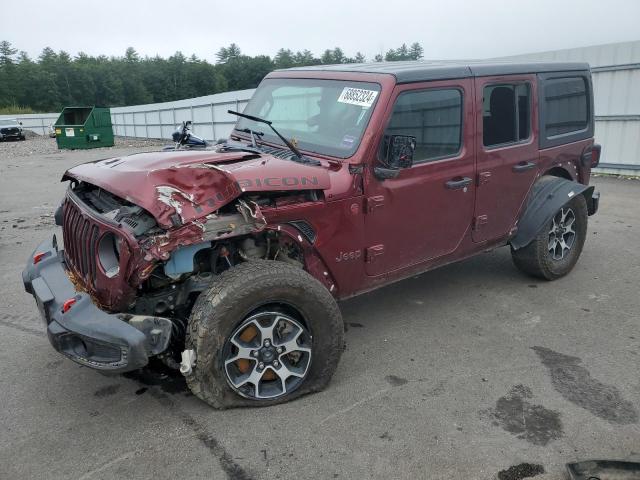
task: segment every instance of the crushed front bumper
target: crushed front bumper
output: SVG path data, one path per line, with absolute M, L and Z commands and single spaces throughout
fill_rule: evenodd
M 56 239 L 51 239 L 40 244 L 30 258 L 22 274 L 25 290 L 34 296 L 40 312 L 46 323 L 49 341 L 56 350 L 79 364 L 108 373 L 120 373 L 140 368 L 146 365 L 150 356 L 158 354 L 166 350 L 171 336 L 172 322 L 166 318 L 119 314 L 109 314 L 96 307 L 87 293 L 77 291 L 65 272 L 63 251 L 58 251 Z M 68 306 L 63 313 L 65 302 Z M 40 258 L 34 263 L 36 255 Z M 68 302 L 71 298 L 76 302 Z

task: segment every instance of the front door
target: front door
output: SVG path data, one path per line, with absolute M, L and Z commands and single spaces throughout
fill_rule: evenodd
M 381 180 L 370 174 L 365 187 L 367 206 L 365 216 L 366 239 L 365 254 L 367 275 L 377 276 L 448 254 L 455 250 L 471 227 L 475 192 L 474 176 L 475 170 L 473 135 L 473 99 L 471 78 L 442 82 L 434 82 L 398 86 L 386 112 L 387 119 L 376 158 L 370 164 L 375 165 L 385 157 L 385 148 L 391 135 L 407 135 L 417 138 L 413 166 L 400 170 L 396 178 Z
M 477 169 L 478 173 L 473 238 L 475 242 L 491 241 L 509 234 L 514 225 L 522 205 L 536 177 L 538 170 L 537 114 L 533 114 L 536 95 L 536 78 L 534 74 L 502 77 L 481 77 L 475 79 L 476 105 L 476 137 Z

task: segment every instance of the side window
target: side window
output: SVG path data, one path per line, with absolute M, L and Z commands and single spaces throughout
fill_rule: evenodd
M 584 130 L 588 127 L 589 119 L 587 88 L 584 77 L 568 77 L 547 80 L 544 85 L 544 97 L 546 117 L 544 121 L 546 136 L 548 138 Z
M 429 161 L 458 154 L 461 147 L 462 119 L 462 92 L 458 89 L 441 89 L 439 90 L 427 90 L 407 92 L 400 94 L 395 103 L 391 118 L 386 130 L 380 154 L 385 159 L 391 135 L 404 135 L 416 137 L 416 148 L 414 154 L 414 163 Z
M 519 142 L 529 138 L 531 129 L 531 96 L 529 84 L 522 83 L 520 84 L 502 84 L 485 86 L 483 92 L 483 145 L 489 147 Z

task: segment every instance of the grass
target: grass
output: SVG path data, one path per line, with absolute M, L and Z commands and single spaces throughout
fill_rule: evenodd
M 14 104 L 6 106 L 0 107 L 0 115 L 12 115 L 29 114 L 36 113 L 29 107 L 24 107 Z

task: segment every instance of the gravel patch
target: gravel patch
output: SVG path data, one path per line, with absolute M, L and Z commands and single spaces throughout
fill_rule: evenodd
M 56 143 L 55 138 L 35 134 L 28 136 L 27 140 L 23 141 L 16 141 L 0 142 L 0 161 L 5 160 L 22 157 L 28 157 L 36 155 L 41 155 L 60 154 L 64 152 L 75 154 L 82 152 L 86 152 L 88 150 L 59 150 Z M 171 144 L 171 140 L 137 138 L 131 137 L 121 137 L 115 136 L 115 147 L 106 147 L 91 150 L 108 152 L 113 149 L 132 148 L 145 148 L 157 146 L 162 146 Z

